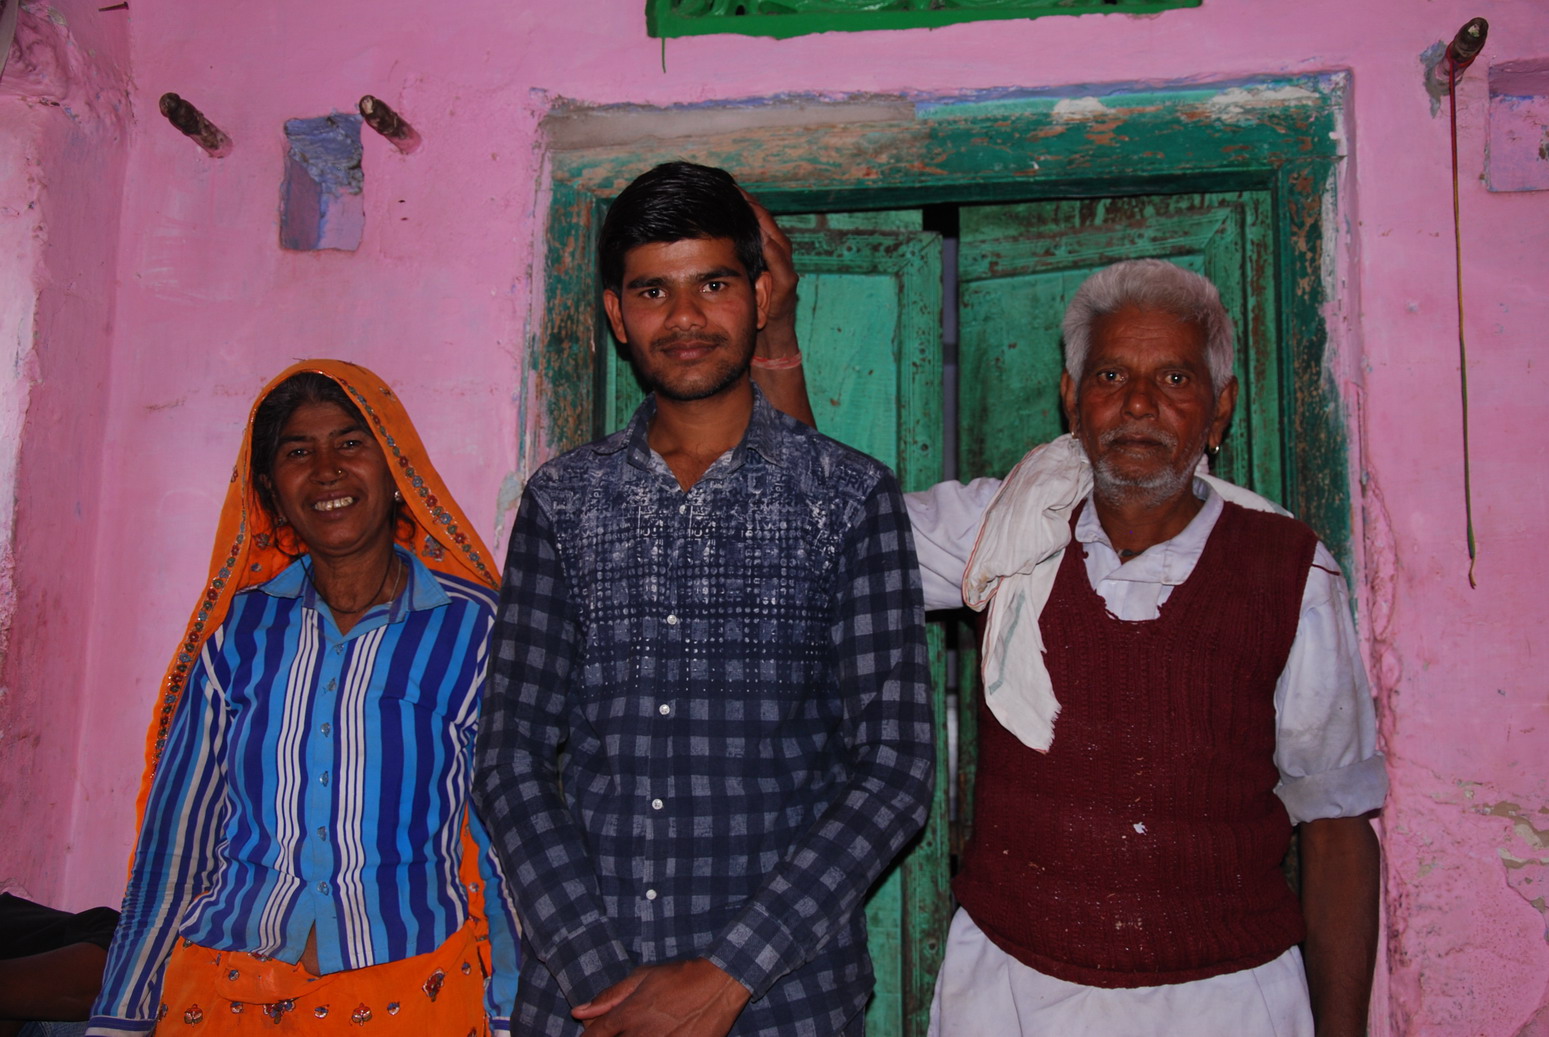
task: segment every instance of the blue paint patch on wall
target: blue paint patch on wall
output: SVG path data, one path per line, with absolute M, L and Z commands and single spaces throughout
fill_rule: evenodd
M 1442 63 L 1446 56 L 1447 44 L 1443 41 L 1437 40 L 1418 55 L 1422 67 L 1425 87 L 1430 98 L 1430 114 L 1432 118 L 1437 117 L 1447 99 L 1449 87 L 1448 70 Z
M 1492 65 L 1489 69 L 1488 139 L 1485 178 L 1488 189 L 1493 192 L 1549 191 L 1549 59 L 1535 59 Z
M 288 151 L 281 198 L 280 247 L 292 250 L 357 250 L 362 239 L 364 223 L 361 118 L 353 114 L 337 113 L 323 117 L 288 120 L 285 124 Z

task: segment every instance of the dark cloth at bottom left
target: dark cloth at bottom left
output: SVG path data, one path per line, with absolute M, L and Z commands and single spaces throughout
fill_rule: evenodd
M 0 893 L 0 959 L 10 959 L 30 956 L 80 943 L 92 943 L 106 950 L 110 943 L 119 918 L 119 912 L 109 907 L 95 907 L 79 913 L 73 913 L 39 904 L 10 893 Z

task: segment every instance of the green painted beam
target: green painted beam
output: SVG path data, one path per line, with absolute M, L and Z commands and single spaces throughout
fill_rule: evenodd
M 947 0 L 862 0 L 647 0 L 647 31 L 651 37 L 666 38 L 713 34 L 730 34 L 784 38 L 831 31 L 848 32 L 940 27 L 969 21 L 1023 19 L 1052 15 L 1108 14 L 1140 14 L 1199 6 L 1203 0 L 978 0 L 972 4 Z

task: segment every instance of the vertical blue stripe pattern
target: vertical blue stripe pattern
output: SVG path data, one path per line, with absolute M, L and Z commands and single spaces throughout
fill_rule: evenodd
M 410 570 L 405 592 L 392 602 L 373 609 L 343 636 L 312 585 L 304 558 L 264 585 L 238 594 L 226 619 L 206 644 L 173 721 L 162 762 L 151 789 L 119 929 L 112 946 L 92 1024 L 118 1032 L 148 1032 L 156 1019 L 162 970 L 175 939 L 297 961 L 314 929 L 320 967 L 328 974 L 432 952 L 465 922 L 469 908 L 458 875 L 461 823 L 468 803 L 470 767 L 496 597 L 487 587 L 430 570 L 401 550 Z M 514 912 L 484 831 L 475 821 L 496 972 L 489 998 L 490 1017 L 503 1029 L 515 995 L 516 936 Z

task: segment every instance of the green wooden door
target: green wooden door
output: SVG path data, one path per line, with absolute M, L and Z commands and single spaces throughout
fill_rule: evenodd
M 924 488 L 941 479 L 942 419 L 940 338 L 941 318 L 941 237 L 923 231 L 832 230 L 790 231 L 801 280 L 797 326 L 805 357 L 814 413 L 820 430 L 892 466 L 905 490 Z M 867 1033 L 884 1037 L 923 1034 L 950 910 L 944 772 L 940 775 L 927 829 L 873 891 L 866 912 L 871 955 L 878 980 L 867 1014 Z M 946 760 L 941 630 L 930 630 L 938 760 Z
M 920 227 L 918 212 L 895 212 L 880 216 L 828 221 L 799 217 L 785 220 L 801 277 L 797 321 L 818 427 L 826 434 L 883 461 L 896 472 L 905 490 L 927 487 L 941 478 L 942 414 L 940 342 L 941 312 L 941 237 L 915 229 L 875 229 Z M 948 887 L 946 775 L 942 772 L 926 830 L 874 888 L 865 908 L 877 988 L 867 1011 L 867 1033 L 879 1037 L 923 1034 L 951 905 Z M 614 350 L 604 367 L 601 397 L 608 407 L 608 428 L 621 428 L 640 401 L 641 389 L 625 359 Z M 946 760 L 941 629 L 930 630 L 938 759 Z

